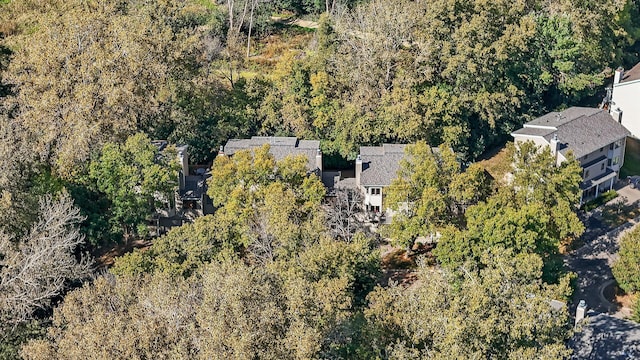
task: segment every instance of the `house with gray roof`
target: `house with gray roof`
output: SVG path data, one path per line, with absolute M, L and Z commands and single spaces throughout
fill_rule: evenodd
M 360 153 L 356 159 L 355 180 L 356 186 L 361 190 L 364 195 L 364 209 L 370 212 L 379 214 L 385 212 L 390 215 L 391 213 L 390 209 L 386 208 L 383 202 L 384 196 L 384 189 L 389 186 L 394 178 L 396 178 L 400 163 L 404 155 L 405 144 L 384 144 L 381 146 L 368 146 L 360 147 Z M 391 216 L 387 216 L 386 218 L 387 222 Z
M 625 151 L 626 139 L 631 133 L 618 122 L 611 118 L 607 111 L 595 108 L 572 107 L 560 112 L 552 112 L 526 123 L 522 128 L 512 133 L 515 143 L 531 141 L 540 147 L 549 147 L 556 160 L 557 166 L 567 160 L 570 153 L 578 160 L 583 170 L 583 181 L 580 185 L 582 192 L 581 203 L 606 191 L 611 190 L 623 164 Z
M 632 68 L 626 71 L 622 68 L 618 68 L 615 72 L 614 79 L 612 87 L 608 89 L 610 92 L 607 97 L 608 103 L 606 106 L 611 116 L 629 130 L 634 137 L 640 139 L 640 100 L 640 70 L 640 62 Z
M 270 146 L 269 152 L 273 155 L 276 160 L 279 161 L 290 155 L 303 155 L 308 159 L 307 167 L 310 172 L 314 172 L 321 177 L 323 168 L 322 159 L 322 153 L 320 150 L 320 141 L 316 140 L 301 140 L 295 137 L 259 136 L 254 136 L 249 139 L 230 139 L 221 149 L 224 155 L 232 156 L 236 152 L 242 150 L 249 150 L 259 148 L 266 144 Z
M 568 345 L 573 351 L 571 359 L 591 360 L 602 359 L 640 359 L 640 324 L 628 320 L 622 319 L 606 314 L 591 311 L 586 313 L 586 318 L 577 321 L 576 330 Z

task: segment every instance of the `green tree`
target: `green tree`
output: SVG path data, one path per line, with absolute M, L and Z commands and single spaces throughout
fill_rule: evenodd
M 461 225 L 466 207 L 485 198 L 491 191 L 488 178 L 476 165 L 472 165 L 467 171 L 463 171 L 455 153 L 448 147 L 442 146 L 436 151 L 422 141 L 406 146 L 405 156 L 400 165 L 397 178 L 393 180 L 387 191 L 386 199 L 389 206 L 397 212 L 387 230 L 388 234 L 397 244 L 411 248 L 418 237 L 434 234 L 440 229 L 450 224 Z
M 18 108 L 17 119 L 30 136 L 32 150 L 64 176 L 71 177 L 90 156 L 92 152 L 108 141 L 119 141 L 138 131 L 146 131 L 159 136 L 159 130 L 172 122 L 181 112 L 178 99 L 182 91 L 198 73 L 202 65 L 198 60 L 202 38 L 210 28 L 208 21 L 212 15 L 210 9 L 195 2 L 162 2 L 146 3 L 134 0 L 118 2 L 98 1 L 90 2 L 76 1 L 50 4 L 30 13 L 33 17 L 24 20 L 32 29 L 10 39 L 15 50 L 6 73 L 6 80 L 16 88 L 16 96 L 12 100 Z M 19 13 L 21 7 L 17 5 L 14 14 Z
M 41 340 L 33 340 L 23 347 L 21 354 L 24 359 L 52 359 L 61 358 L 78 359 L 85 358 L 100 359 L 153 357 L 158 359 L 191 358 L 198 353 L 195 340 L 197 339 L 195 317 L 197 308 L 200 303 L 202 294 L 194 284 L 186 280 L 176 279 L 169 281 L 160 275 L 153 277 L 125 277 L 121 278 L 99 277 L 96 281 L 68 294 L 63 304 L 55 310 L 52 324 L 47 337 Z
M 324 215 L 320 208 L 326 190 L 318 177 L 312 174 L 307 174 L 307 158 L 303 156 L 289 157 L 277 162 L 269 152 L 269 145 L 252 150 L 238 151 L 232 157 L 222 156 L 217 157 L 214 163 L 210 180 L 208 194 L 219 208 L 214 216 L 218 223 L 224 223 L 237 238 L 233 242 L 249 250 L 255 261 L 268 262 L 279 256 L 286 256 L 303 248 L 305 244 L 317 242 L 325 230 Z
M 637 293 L 640 289 L 640 249 L 638 239 L 640 235 L 640 228 L 637 227 L 623 236 L 620 242 L 619 259 L 613 264 L 612 269 L 614 276 L 619 285 L 625 292 L 633 294 Z M 640 310 L 640 302 L 634 303 L 634 320 L 640 320 L 640 315 L 638 315 Z
M 301 359 L 330 356 L 334 350 L 345 342 L 341 326 L 353 313 L 353 302 L 370 290 L 378 270 L 378 255 L 366 238 L 351 243 L 326 241 L 311 245 L 294 259 L 282 259 L 268 266 L 256 266 L 234 259 L 216 260 L 200 266 L 195 274 L 187 278 L 171 277 L 159 272 L 143 275 L 103 276 L 66 296 L 65 301 L 54 311 L 53 324 L 45 338 L 31 341 L 22 349 L 22 356 L 27 359 L 79 358 L 89 357 L 98 359 L 151 357 L 158 358 L 218 358 L 226 356 L 241 359 L 263 358 L 274 359 Z
M 240 252 L 239 245 L 232 242 L 238 236 L 231 233 L 224 222 L 220 221 L 218 217 L 207 215 L 196 219 L 193 223 L 188 223 L 173 229 L 167 234 L 154 240 L 154 244 L 147 249 L 134 251 L 117 258 L 110 272 L 119 276 L 132 275 L 140 275 L 157 272 L 165 274 L 172 277 L 179 276 L 186 278 L 196 273 L 201 268 L 215 259 L 233 255 L 234 251 Z
M 618 66 L 623 57 L 620 50 L 636 43 L 638 36 L 631 14 L 638 13 L 638 4 L 633 1 L 608 0 L 597 4 L 590 3 L 529 1 L 443 0 L 420 2 L 405 0 L 381 1 L 362 2 L 349 10 L 334 15 L 329 22 L 322 18 L 314 48 L 292 53 L 277 65 L 270 88 L 262 103 L 263 131 L 307 136 L 312 134 L 325 140 L 323 150 L 352 159 L 356 157 L 358 145 L 425 140 L 432 145 L 447 144 L 470 161 L 492 146 L 503 144 L 509 133 L 533 117 L 563 106 L 582 104 L 589 105 L 607 75 L 605 68 Z
M 89 178 L 96 186 L 98 190 L 105 194 L 111 203 L 110 214 L 110 221 L 114 229 L 121 229 L 125 235 L 137 234 L 144 227 L 144 223 L 153 210 L 169 203 L 171 195 L 176 183 L 177 175 L 174 150 L 161 153 L 145 134 L 140 133 L 130 137 L 123 145 L 108 143 L 104 145 L 98 157 L 92 161 L 89 167 Z
M 562 266 L 559 257 L 560 249 L 582 234 L 584 226 L 575 213 L 580 195 L 581 169 L 577 161 L 570 159 L 557 167 L 554 158 L 548 149 L 539 150 L 531 141 L 517 146 L 510 145 L 510 153 L 513 157 L 511 179 L 509 184 L 500 188 L 497 193 L 467 209 L 463 227 L 456 228 L 450 227 L 445 231 L 434 253 L 442 265 L 450 269 L 456 269 L 469 260 L 478 261 L 483 253 L 495 247 L 509 248 L 518 253 L 535 253 L 541 256 L 545 265 L 545 280 L 555 281 L 562 271 Z
M 425 267 L 419 269 L 419 282 L 407 289 L 397 286 L 376 289 L 369 297 L 370 307 L 366 312 L 373 353 L 382 358 L 407 359 L 492 358 L 499 359 L 556 359 L 567 358 L 570 353 L 564 342 L 570 337 L 567 306 L 557 310 L 551 307 L 551 300 L 565 300 L 571 291 L 567 277 L 558 285 L 549 286 L 541 280 L 542 261 L 536 254 L 516 254 L 511 251 L 495 250 L 484 255 L 482 259 L 483 268 L 479 270 L 472 266 L 465 267 L 465 277 L 459 280 L 447 273 Z

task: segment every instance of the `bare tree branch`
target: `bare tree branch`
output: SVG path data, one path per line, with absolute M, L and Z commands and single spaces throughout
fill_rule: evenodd
M 363 201 L 362 194 L 358 189 L 336 189 L 336 197 L 330 200 L 325 207 L 327 218 L 327 222 L 330 228 L 332 236 L 337 239 L 349 242 L 356 233 L 364 229 L 363 223 L 358 217 L 362 210 L 361 205 Z
M 16 243 L 5 233 L 0 234 L 0 321 L 9 324 L 17 324 L 31 319 L 35 310 L 48 308 L 52 299 L 62 294 L 68 287 L 71 282 L 85 278 L 91 274 L 91 261 L 85 257 L 77 259 L 75 249 L 85 240 L 76 225 L 84 219 L 68 194 L 64 193 L 57 200 L 49 195 L 40 199 L 39 218 L 26 236 Z

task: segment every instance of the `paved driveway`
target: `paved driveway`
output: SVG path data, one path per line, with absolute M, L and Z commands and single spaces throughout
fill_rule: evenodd
M 619 227 L 614 229 L 605 229 L 602 223 L 598 218 L 597 210 L 583 217 L 587 229 L 581 239 L 586 244 L 564 257 L 564 262 L 566 267 L 577 274 L 577 287 L 573 297 L 573 307 L 582 299 L 586 300 L 589 307 L 599 312 L 614 314 L 622 317 L 619 304 L 613 304 L 606 300 L 602 294 L 603 290 L 615 281 L 611 269 L 612 264 L 616 260 L 619 247 L 619 241 L 622 235 L 637 225 L 640 218 L 633 219 Z M 626 186 L 617 190 L 620 196 L 613 200 L 608 204 L 624 201 L 629 204 L 640 205 L 640 190 Z

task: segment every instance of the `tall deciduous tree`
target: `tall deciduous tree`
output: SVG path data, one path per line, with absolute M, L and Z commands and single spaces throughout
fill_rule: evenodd
M 572 158 L 556 167 L 556 161 L 548 149 L 540 149 L 531 142 L 527 142 L 509 146 L 512 157 L 512 177 L 509 185 L 504 186 L 495 194 L 487 199 L 467 209 L 465 219 L 466 226 L 445 231 L 435 253 L 441 264 L 451 269 L 457 268 L 470 259 L 477 261 L 484 252 L 495 247 L 510 248 L 517 252 L 536 253 L 542 257 L 545 263 L 545 279 L 553 281 L 562 269 L 557 256 L 562 246 L 568 244 L 585 230 L 576 213 L 580 195 L 581 169 L 577 161 Z
M 423 141 L 406 146 L 405 156 L 401 163 L 397 176 L 387 190 L 387 200 L 390 207 L 398 212 L 393 218 L 391 224 L 387 230 L 391 238 L 395 240 L 397 244 L 411 248 L 418 236 L 427 236 L 450 224 L 462 224 L 466 207 L 481 200 L 488 196 L 491 190 L 488 177 L 474 164 L 464 172 L 455 154 L 450 148 L 442 146 L 438 149 L 433 149 Z
M 478 271 L 473 267 L 468 267 L 461 282 L 443 272 L 424 267 L 419 270 L 420 281 L 410 288 L 395 286 L 386 289 L 378 288 L 368 297 L 371 305 L 366 312 L 370 328 L 372 353 L 384 358 L 397 359 L 440 359 L 463 358 L 528 359 L 565 359 L 570 353 L 564 342 L 570 336 L 567 307 L 555 310 L 551 304 L 551 300 L 564 300 L 570 293 L 569 279 L 565 278 L 559 285 L 548 286 L 541 279 L 542 260 L 536 255 L 518 255 L 508 251 L 495 251 L 482 256 L 483 269 Z
M 409 0 L 375 1 L 363 2 L 351 10 L 337 11 L 330 22 L 323 21 L 317 34 L 318 46 L 313 52 L 299 53 L 283 67 L 285 76 L 277 72 L 273 87 L 263 103 L 266 131 L 276 130 L 301 136 L 312 133 L 326 140 L 324 148 L 354 159 L 359 145 L 385 142 L 426 140 L 431 144 L 447 144 L 470 160 L 475 158 L 489 147 L 502 143 L 514 129 L 531 118 L 559 107 L 580 103 L 592 105 L 590 99 L 604 82 L 607 67 L 617 67 L 622 60 L 620 50 L 638 42 L 638 32 L 629 14 L 637 13 L 638 5 L 635 1 L 608 0 L 597 4 L 590 3 L 529 1 L 443 0 L 419 2 Z
M 207 8 L 185 1 L 148 3 L 134 0 L 117 2 L 101 1 L 86 2 L 74 1 L 56 6 L 49 6 L 35 18 L 37 26 L 32 33 L 18 40 L 17 50 L 9 65 L 7 80 L 15 86 L 19 121 L 31 136 L 30 144 L 41 158 L 51 163 L 63 175 L 69 176 L 98 148 L 107 141 L 121 140 L 140 130 L 157 133 L 179 115 L 178 98 L 181 91 L 197 73 L 199 68 L 198 57 L 201 52 L 199 39 L 207 29 L 206 25 L 210 12 Z
M 89 176 L 90 180 L 96 185 L 97 189 L 104 193 L 111 203 L 110 214 L 110 221 L 115 228 L 120 228 L 125 235 L 139 231 L 138 226 L 142 226 L 153 210 L 169 203 L 170 197 L 177 181 L 175 151 L 167 150 L 161 153 L 145 134 L 139 133 L 128 138 L 124 144 L 108 143 L 104 145 L 98 157 L 91 162 Z
M 363 196 L 359 189 L 345 188 L 338 188 L 335 193 L 335 197 L 328 198 L 325 208 L 327 216 L 327 224 L 333 238 L 345 241 L 350 241 L 359 232 L 363 232 L 365 229 L 363 220 L 359 217 L 362 215 L 362 206 Z
M 252 266 L 233 258 L 204 264 L 190 278 L 170 277 L 159 271 L 140 276 L 105 276 L 68 295 L 54 314 L 52 327 L 45 339 L 32 341 L 23 348 L 22 355 L 27 359 L 83 358 L 89 354 L 95 358 L 141 357 L 206 359 L 228 357 L 251 360 L 257 356 L 268 359 L 297 359 L 332 356 L 335 347 L 344 343 L 341 325 L 353 314 L 353 304 L 369 292 L 377 275 L 378 255 L 364 238 L 351 243 L 327 241 L 312 245 L 293 259 L 282 259 L 268 266 Z
M 303 156 L 289 157 L 277 162 L 269 152 L 269 145 L 252 150 L 237 151 L 232 157 L 219 156 L 214 163 L 210 180 L 208 194 L 219 208 L 214 216 L 219 223 L 224 223 L 236 237 L 234 242 L 247 248 L 254 257 L 255 261 L 262 263 L 270 262 L 278 256 L 287 256 L 303 248 L 306 244 L 317 242 L 325 230 L 324 215 L 320 208 L 326 190 L 317 176 L 307 173 L 307 158 Z
M 640 244 L 639 240 L 640 236 L 640 228 L 637 227 L 630 232 L 624 235 L 620 242 L 619 259 L 613 265 L 612 270 L 618 284 L 626 293 L 637 294 L 640 289 Z M 640 301 L 636 301 L 634 305 L 634 320 L 640 321 Z

